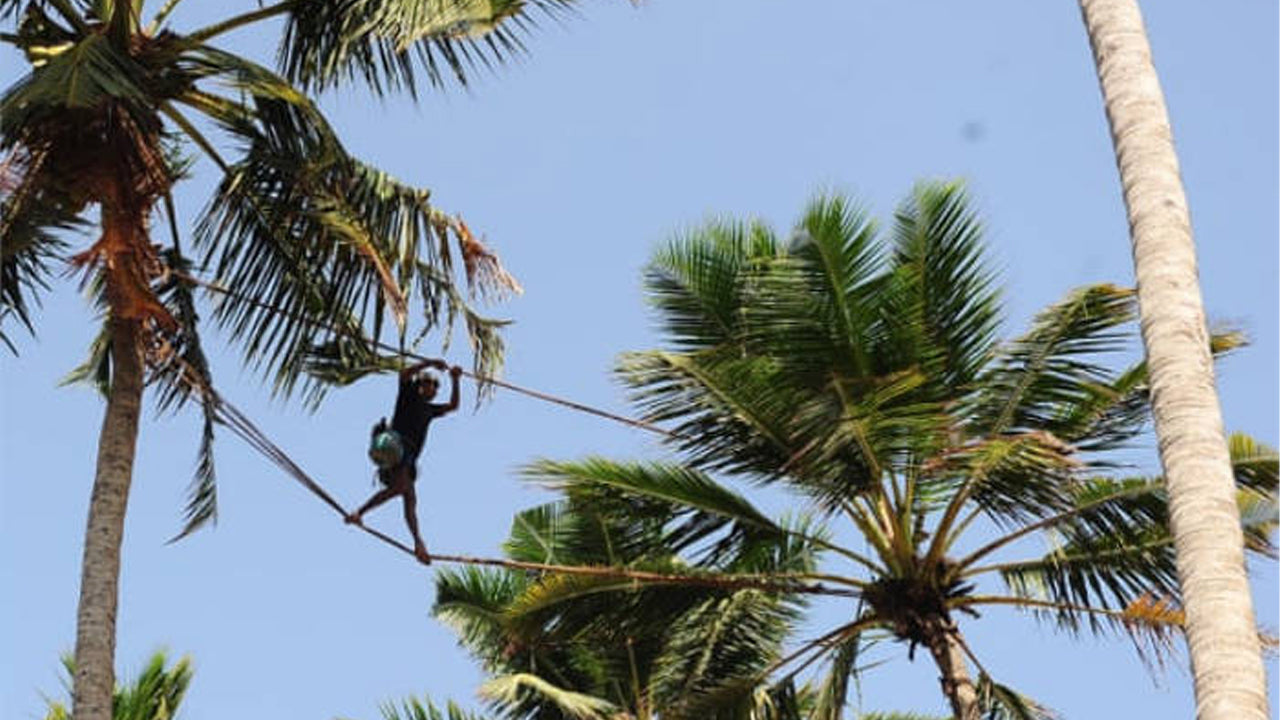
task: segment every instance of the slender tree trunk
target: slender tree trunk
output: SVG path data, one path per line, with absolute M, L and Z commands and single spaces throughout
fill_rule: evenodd
M 1197 716 L 1203 720 L 1266 720 L 1268 711 L 1263 668 L 1246 572 L 1235 488 L 1217 395 L 1198 279 L 1191 225 L 1163 96 L 1154 67 L 1137 0 L 1079 0 L 1094 55 L 1117 158 L 1132 237 L 1142 331 L 1151 379 L 1155 427 L 1167 484 L 1197 702 Z
M 980 709 L 976 687 L 970 675 L 958 630 L 952 622 L 942 617 L 927 624 L 925 641 L 939 670 L 942 690 L 949 700 L 955 720 L 980 720 Z
M 114 658 L 121 549 L 125 514 L 132 473 L 143 384 L 143 369 L 138 320 L 111 319 L 111 385 L 99 442 L 96 474 L 89 509 L 82 564 L 82 573 L 77 620 L 73 693 L 73 720 L 111 720 L 114 685 Z

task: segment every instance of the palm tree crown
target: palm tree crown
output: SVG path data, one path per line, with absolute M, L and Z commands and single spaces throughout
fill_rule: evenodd
M 625 463 L 596 458 L 575 462 L 539 461 L 526 470 L 532 479 L 563 491 L 575 517 L 606 516 L 609 524 L 562 523 L 560 531 L 591 541 L 583 528 L 612 527 L 602 547 L 637 547 L 637 554 L 598 558 L 602 564 L 665 563 L 731 579 L 722 563 L 727 549 L 801 543 L 834 561 L 829 569 L 791 568 L 856 597 L 848 622 L 764 667 L 768 675 L 827 660 L 829 671 L 819 686 L 834 694 L 819 717 L 836 718 L 861 646 L 880 636 L 930 651 L 956 718 L 1046 716 L 1047 711 L 988 677 L 960 625 L 992 606 L 1020 607 L 1068 632 L 1117 632 L 1132 637 L 1148 659 L 1168 651 L 1181 619 L 1165 488 L 1160 477 L 1125 477 L 1114 451 L 1138 440 L 1148 418 L 1147 374 L 1141 362 L 1115 371 L 1104 360 L 1123 347 L 1134 312 L 1133 291 L 1109 285 L 1082 287 L 1037 315 L 1027 333 L 998 343 L 1000 308 L 992 274 L 984 262 L 978 222 L 957 184 L 919 185 L 899 208 L 887 238 L 845 197 L 820 197 L 808 207 L 788 242 L 760 223 L 714 222 L 659 250 L 645 280 L 671 349 L 625 354 L 618 370 L 648 420 L 671 424 L 683 462 Z M 501 618 L 517 643 L 598 642 L 597 630 L 641 622 L 647 607 L 631 583 L 537 577 L 521 580 Z M 1277 478 L 1276 452 L 1241 435 L 1232 441 L 1239 498 L 1249 549 L 1274 556 Z M 759 485 L 776 485 L 805 499 L 819 527 L 802 531 L 770 519 L 712 473 Z M 750 672 L 700 692 L 708 702 L 759 686 L 763 674 Z M 834 542 L 821 530 L 843 523 L 865 547 Z M 649 617 L 657 628 L 672 626 L 678 613 L 659 604 Z M 1024 539 L 1044 537 L 1051 550 L 1028 558 Z M 1239 346 L 1239 336 L 1215 337 L 1215 353 Z M 685 717 L 678 707 L 667 707 L 663 717 Z

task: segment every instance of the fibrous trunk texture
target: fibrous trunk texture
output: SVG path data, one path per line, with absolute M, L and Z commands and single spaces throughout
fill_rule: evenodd
M 1155 429 L 1170 497 L 1170 509 L 1196 695 L 1197 715 L 1201 720 L 1266 720 L 1268 712 L 1263 668 L 1246 572 L 1235 488 L 1215 385 L 1189 216 L 1165 104 L 1136 0 L 1079 0 L 1093 51 L 1117 158 L 1131 233 L 1142 329 L 1152 389 Z
M 110 391 L 99 443 L 96 473 L 89 508 L 84 547 L 77 624 L 73 689 L 73 720 L 111 720 L 114 685 L 114 658 L 121 549 L 125 516 L 134 459 L 143 382 L 143 363 L 138 320 L 111 319 L 112 366 Z
M 955 720 L 980 720 L 980 709 L 976 687 L 970 675 L 958 630 L 953 623 L 943 617 L 925 624 L 925 641 L 939 669 L 941 688 L 949 700 Z

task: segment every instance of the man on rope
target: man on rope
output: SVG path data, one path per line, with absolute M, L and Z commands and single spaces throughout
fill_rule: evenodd
M 419 533 L 414 484 L 417 478 L 416 461 L 423 448 L 429 424 L 433 420 L 457 409 L 459 405 L 459 377 L 462 373 L 461 366 L 449 366 L 442 359 L 424 361 L 401 370 L 395 410 L 389 429 L 384 417 L 373 428 L 369 455 L 379 467 L 378 478 L 384 486 L 356 511 L 345 516 L 347 523 L 360 525 L 364 514 L 398 495 L 402 495 L 405 520 L 414 540 L 414 553 L 421 562 L 430 564 L 430 557 Z M 432 403 L 440 385 L 434 376 L 424 371 L 429 367 L 448 372 L 452 382 L 451 394 L 448 403 Z

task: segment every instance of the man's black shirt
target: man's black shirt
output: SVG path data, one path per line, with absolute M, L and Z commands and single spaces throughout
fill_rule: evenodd
M 411 377 L 400 382 L 394 413 L 391 426 L 401 437 L 404 447 L 403 463 L 412 463 L 416 461 L 423 447 L 429 424 L 433 419 L 447 413 L 449 405 L 431 403 L 419 393 L 420 386 L 428 380 Z

